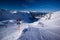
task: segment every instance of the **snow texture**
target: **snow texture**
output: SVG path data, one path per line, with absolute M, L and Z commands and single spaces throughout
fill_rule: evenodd
M 14 12 L 14 14 L 17 17 L 13 19 L 10 19 L 10 17 L 12 17 L 11 13 L 8 12 L 4 10 L 1 10 L 4 11 L 4 13 L 6 13 L 4 17 L 2 17 L 4 19 L 4 17 L 7 17 L 6 19 L 8 19 L 9 18 L 9 20 L 5 20 L 0 22 L 0 40 L 60 40 L 60 31 L 59 30 L 60 30 L 60 11 L 56 12 L 49 13 L 42 17 L 38 20 L 31 23 L 28 23 L 28 22 L 31 22 L 31 20 L 28 18 L 32 16 L 30 14 L 26 14 L 26 13 L 24 14 L 24 13 L 22 13 L 20 14 L 20 12 L 18 12 L 16 13 L 16 11 L 11 11 Z M 17 28 L 18 28 L 18 26 L 15 19 L 19 16 L 19 17 L 22 17 L 22 19 L 23 19 L 21 22 L 21 25 L 20 24 L 21 28 L 20 28 L 21 30 L 20 30 L 20 33 L 18 33 L 18 29 Z M 7 13 L 10 13 L 7 15 Z M 8 17 L 10 15 L 10 17 Z M 19 13 L 17 14 L 17 13 Z M 25 20 L 23 21 L 23 20 Z M 27 22 L 27 21 L 29 21 Z M 18 16 L 17 15 L 18 15 Z

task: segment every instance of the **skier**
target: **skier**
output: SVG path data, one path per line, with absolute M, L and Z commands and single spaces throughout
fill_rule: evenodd
M 22 20 L 18 19 L 17 21 L 18 29 L 19 34 L 20 32 L 20 21 Z

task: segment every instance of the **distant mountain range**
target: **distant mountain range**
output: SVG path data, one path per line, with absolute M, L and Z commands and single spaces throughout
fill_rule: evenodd
M 46 12 L 33 12 L 33 11 L 16 11 L 16 10 L 6 10 L 6 9 L 0 9 L 0 21 L 3 21 L 3 20 L 17 20 L 17 19 L 21 19 L 21 20 L 26 21 L 28 20 L 28 22 L 32 22 L 32 19 L 34 21 L 38 20 L 38 18 L 36 18 L 38 15 L 39 17 L 43 15 L 47 14 Z M 34 18 L 35 17 L 35 18 Z

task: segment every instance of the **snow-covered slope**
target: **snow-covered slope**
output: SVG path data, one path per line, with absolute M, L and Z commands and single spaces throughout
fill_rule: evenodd
M 60 30 L 59 32 L 60 28 L 60 11 L 56 12 L 52 12 L 51 14 L 49 13 L 42 17 L 41 16 L 41 20 L 40 18 L 39 20 L 32 23 L 25 22 L 27 21 L 31 22 L 30 21 L 29 19 L 28 19 L 31 15 L 24 12 L 25 13 L 21 12 L 23 13 L 19 12 L 13 11 L 12 12 L 14 15 L 14 19 L 13 18 L 11 21 L 9 17 L 9 20 L 5 21 L 2 21 L 1 20 L 0 24 L 3 24 L 3 22 L 5 23 L 8 22 L 7 24 L 7 28 L 1 28 L 0 31 L 0 39 L 3 40 L 60 40 Z M 18 16 L 18 18 L 21 18 L 25 21 L 23 22 L 22 20 L 21 23 L 20 27 L 21 25 L 20 29 L 21 29 L 19 34 L 18 32 L 18 28 L 17 30 L 18 25 L 16 24 L 16 20 L 13 20 L 16 19 Z M 4 17 L 8 16 L 7 17 L 9 16 L 7 15 L 11 15 L 12 18 L 12 16 L 10 12 L 9 12 L 8 11 Z M 7 14 L 8 13 L 10 14 Z M 3 26 L 2 25 L 2 27 L 3 27 Z M 16 17 L 15 17 L 15 16 L 16 16 Z
M 19 39 L 16 40 L 60 40 L 60 36 L 47 30 L 36 28 L 30 27 L 32 28 L 24 29 L 22 34 L 19 38 Z
M 52 14 L 48 14 L 43 17 L 39 20 L 31 24 L 29 24 L 29 28 L 23 30 L 22 34 L 18 40 L 60 40 L 60 30 L 59 32 L 60 28 L 60 12 L 53 12 Z M 50 18 L 49 19 L 49 17 L 50 17 Z M 33 28 L 32 29 L 32 27 L 33 27 Z
M 53 12 L 51 15 L 50 19 L 49 20 L 47 16 L 46 18 L 47 15 L 49 16 L 49 14 L 48 14 L 45 16 L 39 20 L 40 21 L 46 25 L 51 27 L 49 28 L 54 28 L 52 27 L 56 28 L 54 27 L 60 27 L 60 12 Z

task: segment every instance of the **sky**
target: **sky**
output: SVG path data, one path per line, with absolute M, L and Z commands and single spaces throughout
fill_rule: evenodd
M 0 0 L 0 8 L 7 9 L 18 10 L 22 10 L 35 11 L 60 11 L 60 0 Z

